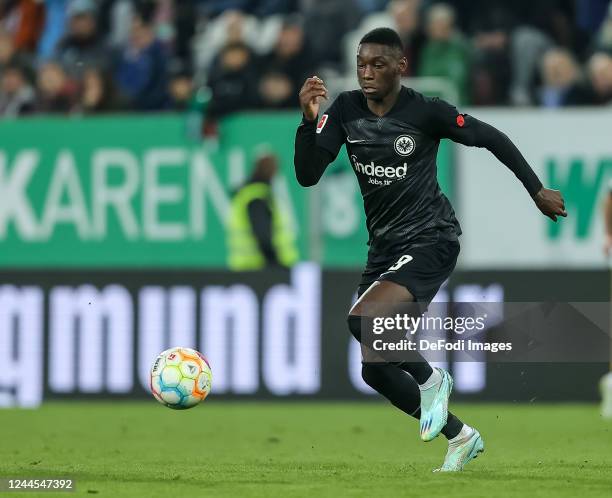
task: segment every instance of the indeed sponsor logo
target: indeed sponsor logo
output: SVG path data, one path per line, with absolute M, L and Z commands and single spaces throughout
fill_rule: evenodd
M 404 177 L 407 172 L 407 163 L 404 162 L 403 165 L 395 167 L 391 166 L 376 166 L 372 160 L 369 164 L 360 163 L 356 155 L 352 154 L 350 157 L 355 171 L 375 178 L 370 178 L 369 182 L 375 184 L 383 184 L 383 182 L 377 178 L 384 178 L 384 184 L 387 185 L 391 183 L 391 179 L 399 179 Z

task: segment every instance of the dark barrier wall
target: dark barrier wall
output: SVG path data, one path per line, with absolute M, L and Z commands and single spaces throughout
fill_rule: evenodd
M 360 277 L 355 271 L 324 271 L 316 264 L 302 263 L 289 272 L 239 274 L 217 271 L 104 270 L 90 271 L 0 271 L 0 405 L 36 406 L 46 399 L 104 397 L 147 397 L 148 371 L 157 353 L 176 344 L 195 347 L 209 357 L 213 371 L 213 395 L 218 398 L 254 397 L 265 399 L 289 396 L 323 399 L 365 398 L 372 394 L 360 379 L 360 350 L 347 331 L 345 318 Z M 597 382 L 608 366 L 601 363 L 581 364 L 508 364 L 477 362 L 454 362 L 450 352 L 445 363 L 454 374 L 456 399 L 483 400 L 596 400 Z M 458 272 L 437 297 L 443 301 L 608 301 L 609 274 L 602 271 L 507 271 L 503 272 Z

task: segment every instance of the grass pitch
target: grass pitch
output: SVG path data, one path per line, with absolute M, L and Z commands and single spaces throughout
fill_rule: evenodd
M 216 402 L 213 397 L 201 406 L 182 412 L 171 411 L 154 402 L 132 403 L 48 403 L 37 411 L 0 410 L 0 476 L 70 476 L 76 479 L 76 495 L 108 497 L 238 497 L 347 496 L 492 497 L 612 497 L 612 423 L 601 420 L 595 405 L 453 405 L 454 412 L 481 431 L 487 451 L 467 466 L 462 474 L 434 474 L 430 471 L 441 464 L 447 446 L 442 436 L 427 444 L 418 439 L 418 424 L 386 403 L 236 403 Z M 14 493 L 15 496 L 59 496 L 58 493 Z

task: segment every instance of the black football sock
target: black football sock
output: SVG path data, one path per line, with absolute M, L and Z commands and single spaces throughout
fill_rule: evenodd
M 420 385 L 424 384 L 429 378 L 433 372 L 433 370 L 425 358 L 417 351 L 405 351 L 406 361 L 392 363 L 397 367 L 411 375 L 414 379 Z M 362 326 L 371 327 L 371 318 L 352 315 L 347 316 L 348 327 L 351 333 L 361 344 L 362 341 Z
M 395 406 L 407 414 L 419 419 L 420 415 L 420 391 L 418 386 L 414 379 L 408 374 L 400 369 L 390 364 L 380 363 L 367 363 L 362 365 L 362 377 L 367 384 L 390 401 Z
M 417 383 L 410 375 L 393 365 L 381 363 L 370 364 L 362 364 L 362 377 L 367 384 L 390 401 L 396 407 L 407 414 L 417 419 L 420 419 L 420 391 Z M 463 426 L 463 422 L 449 411 L 446 426 L 440 431 L 447 439 L 451 439 L 459 434 Z
M 397 367 L 410 374 L 419 385 L 425 384 L 434 371 L 425 358 L 417 351 L 408 352 L 412 358 L 409 359 L 412 361 L 406 361 L 396 364 Z
M 397 364 L 383 363 L 362 363 L 362 377 L 367 384 L 390 401 L 396 407 L 416 419 L 420 419 L 420 394 L 419 383 L 415 376 L 422 380 L 421 384 L 425 383 L 433 371 L 431 367 L 419 353 L 414 352 L 416 356 L 414 362 L 405 362 Z M 459 434 L 463 424 L 456 416 L 449 412 L 447 422 L 441 432 L 448 440 Z M 349 329 L 354 337 L 361 343 L 361 329 L 362 317 L 356 316 L 348 316 Z
M 449 440 L 457 436 L 460 432 L 464 424 L 461 420 L 449 411 L 448 414 L 447 423 L 441 431 L 442 434 Z

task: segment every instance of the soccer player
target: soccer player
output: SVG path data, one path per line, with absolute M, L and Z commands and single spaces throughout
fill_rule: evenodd
M 306 80 L 299 95 L 303 118 L 296 132 L 294 165 L 298 182 L 305 187 L 315 185 L 344 143 L 363 195 L 369 235 L 368 259 L 358 290 L 358 299 L 348 314 L 348 327 L 355 338 L 361 342 L 363 325 L 376 316 L 391 316 L 397 306 L 407 303 L 428 304 L 454 269 L 460 248 L 458 240 L 461 230 L 453 209 L 437 183 L 436 157 L 440 139 L 447 138 L 465 145 L 486 148 L 517 176 L 539 210 L 554 221 L 566 214 L 563 198 L 559 192 L 545 188 L 517 148 L 505 134 L 439 99 L 430 99 L 411 89 L 401 85 L 400 78 L 407 64 L 400 38 L 396 32 L 387 28 L 376 28 L 360 40 L 357 56 L 357 76 L 360 89 L 341 93 L 324 114 L 318 118 L 320 101 L 329 95 L 323 81 L 315 76 Z M 366 383 L 388 399 L 397 408 L 420 420 L 420 436 L 427 442 L 441 433 L 448 439 L 448 451 L 440 471 L 457 471 L 485 449 L 480 433 L 448 411 L 448 401 L 452 387 L 452 379 L 448 372 L 431 366 L 418 352 L 413 352 L 409 362 L 362 362 L 362 376 Z M 504 186 L 483 185 L 484 189 Z

